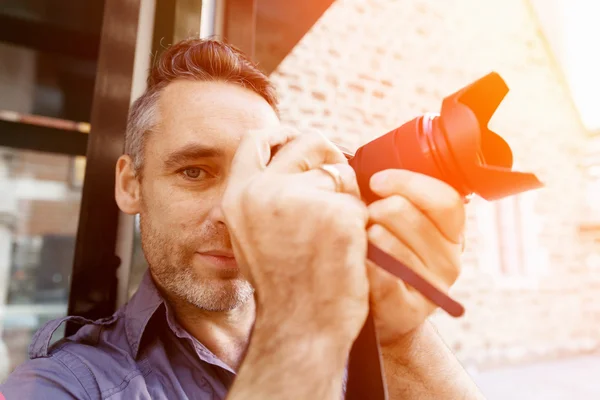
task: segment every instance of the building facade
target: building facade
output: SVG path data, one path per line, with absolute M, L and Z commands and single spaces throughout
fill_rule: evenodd
M 545 184 L 545 188 L 490 203 L 477 198 L 468 205 L 468 233 L 463 272 L 452 294 L 466 306 L 465 317 L 454 319 L 440 312 L 432 318 L 445 340 L 467 366 L 481 368 L 594 351 L 600 344 L 600 326 L 596 322 L 600 307 L 600 278 L 595 229 L 581 229 L 590 223 L 588 165 L 585 161 L 592 139 L 581 123 L 560 70 L 541 30 L 533 8 L 524 0 L 485 1 L 469 0 L 434 1 L 337 0 L 272 75 L 281 92 L 283 120 L 300 128 L 319 128 L 337 142 L 353 149 L 427 111 L 439 112 L 443 98 L 494 70 L 506 80 L 510 91 L 492 119 L 490 127 L 506 139 L 513 149 L 516 169 L 535 172 Z

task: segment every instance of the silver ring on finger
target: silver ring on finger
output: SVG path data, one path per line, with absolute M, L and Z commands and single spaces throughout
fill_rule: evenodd
M 319 168 L 325 172 L 329 175 L 330 175 L 334 182 L 335 186 L 335 191 L 340 193 L 343 189 L 343 182 L 340 171 L 335 167 L 332 165 L 328 164 L 324 164 L 319 167 Z

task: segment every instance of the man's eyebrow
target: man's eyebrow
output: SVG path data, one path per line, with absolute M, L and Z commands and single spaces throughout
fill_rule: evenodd
M 176 150 L 168 155 L 164 160 L 164 167 L 171 168 L 180 166 L 186 162 L 203 158 L 214 158 L 222 156 L 223 152 L 219 148 L 198 144 L 189 144 Z

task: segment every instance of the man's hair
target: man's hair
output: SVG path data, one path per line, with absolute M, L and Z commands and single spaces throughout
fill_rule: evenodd
M 132 158 L 135 173 L 140 173 L 143 162 L 143 152 L 145 140 L 145 136 L 155 128 L 158 121 L 158 99 L 163 89 L 170 83 L 176 80 L 211 81 L 220 81 L 232 83 L 251 90 L 263 97 L 277 113 L 277 99 L 275 88 L 264 73 L 244 54 L 233 46 L 214 39 L 207 39 L 191 38 L 177 43 L 169 47 L 156 61 L 150 71 L 145 92 L 133 103 L 130 109 L 125 138 L 125 153 Z

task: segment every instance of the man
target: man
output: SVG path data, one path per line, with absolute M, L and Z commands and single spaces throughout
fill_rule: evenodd
M 450 186 L 425 176 L 401 170 L 385 171 L 374 176 L 370 187 L 383 198 L 367 207 L 361 200 L 355 177 L 341 152 L 319 133 L 298 133 L 278 122 L 275 93 L 267 78 L 238 51 L 218 41 L 191 39 L 169 47 L 152 70 L 147 91 L 133 104 L 127 129 L 125 153 L 116 165 L 116 199 L 122 212 L 140 215 L 142 246 L 150 268 L 134 297 L 111 317 L 98 321 L 75 319 L 84 325 L 74 336 L 50 345 L 51 335 L 63 320 L 52 321 L 37 333 L 30 348 L 30 360 L 18 368 L 0 388 L 6 399 L 76 398 L 81 399 L 340 399 L 343 395 L 343 382 L 348 353 L 364 322 L 371 302 L 379 335 L 390 399 L 480 399 L 481 394 L 426 320 L 435 308 L 416 291 L 365 260 L 367 241 L 371 241 L 446 291 L 458 276 L 464 215 L 461 198 Z

